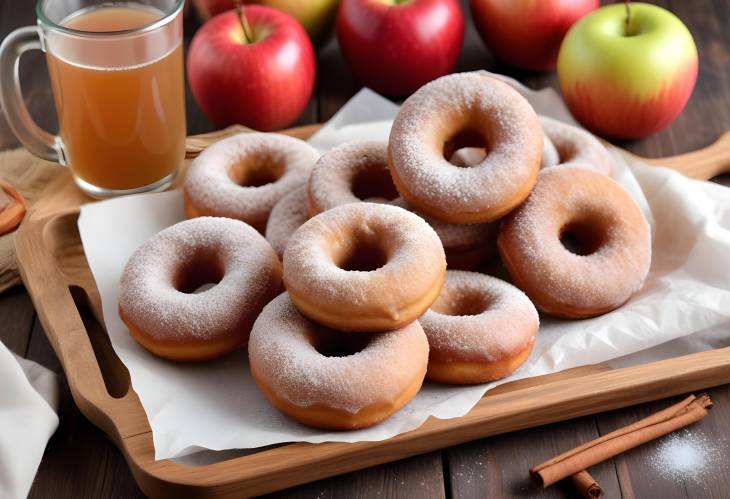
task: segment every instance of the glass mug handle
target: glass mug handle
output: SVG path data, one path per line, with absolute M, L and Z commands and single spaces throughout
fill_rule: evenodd
M 5 38 L 0 47 L 0 101 L 9 125 L 20 142 L 31 152 L 41 158 L 66 165 L 66 163 L 60 137 L 51 134 L 39 127 L 32 118 L 24 102 L 20 85 L 19 72 L 19 60 L 24 53 L 30 50 L 44 50 L 41 29 L 35 26 L 27 26 L 15 30 Z

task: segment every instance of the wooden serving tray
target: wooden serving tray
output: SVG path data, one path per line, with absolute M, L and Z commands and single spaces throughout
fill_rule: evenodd
M 446 420 L 428 419 L 420 428 L 381 442 L 306 444 L 292 443 L 197 467 L 180 464 L 170 460 L 155 461 L 151 428 L 136 393 L 130 386 L 129 373 L 114 353 L 103 326 L 100 298 L 86 260 L 76 227 L 80 204 L 90 201 L 75 187 L 68 172 L 60 170 L 17 233 L 15 241 L 21 274 L 47 335 L 63 367 L 75 402 L 83 414 L 113 440 L 125 457 L 141 489 L 150 497 L 230 498 L 257 495 L 493 435 L 649 401 L 730 382 L 730 348 L 703 352 L 635 367 L 613 370 L 605 365 L 593 365 L 544 376 L 512 382 L 490 391 L 465 417 Z M 676 157 L 645 161 L 669 166 L 695 178 L 707 179 L 728 170 L 730 163 L 730 135 L 726 135 L 707 149 Z M 242 129 L 234 128 L 188 139 L 188 157 L 192 157 L 213 141 Z M 283 132 L 304 139 L 319 128 L 315 125 Z

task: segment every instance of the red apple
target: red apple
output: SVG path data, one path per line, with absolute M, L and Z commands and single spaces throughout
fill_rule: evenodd
M 336 21 L 336 33 L 343 54 L 358 79 L 367 86 L 383 94 L 391 96 L 403 96 L 411 93 L 427 82 L 450 72 L 454 65 L 461 49 L 464 32 L 464 19 L 458 0 L 342 0 Z
M 543 71 L 555 69 L 561 43 L 566 32 L 581 17 L 599 6 L 599 0 L 470 0 L 471 13 L 476 26 L 483 40 L 493 55 L 513 66 L 531 71 Z
M 260 6 L 248 6 L 242 11 L 250 28 L 247 39 L 236 11 L 228 11 L 213 18 L 202 26 L 195 35 L 189 48 L 187 69 L 189 82 L 194 98 L 205 115 L 218 127 L 238 123 L 260 130 L 268 131 L 283 128 L 289 125 L 302 113 L 313 91 L 316 71 L 314 52 L 306 32 L 294 18 L 277 10 Z

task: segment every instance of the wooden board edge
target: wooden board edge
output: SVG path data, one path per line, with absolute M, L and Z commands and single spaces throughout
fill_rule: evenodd
M 200 494 L 199 487 L 205 487 L 212 497 L 230 497 L 261 494 L 455 445 L 476 439 L 642 403 L 730 382 L 730 347 L 632 367 L 601 372 L 583 377 L 578 385 L 571 379 L 484 398 L 474 409 L 464 416 L 447 420 L 429 419 L 418 429 L 378 442 L 308 444 L 296 443 L 201 467 L 189 467 L 169 461 L 155 461 L 150 435 L 138 435 L 123 440 L 124 450 L 143 482 L 143 490 L 153 496 L 164 496 L 166 487 L 195 489 Z M 550 403 L 543 403 L 545 396 L 552 399 Z

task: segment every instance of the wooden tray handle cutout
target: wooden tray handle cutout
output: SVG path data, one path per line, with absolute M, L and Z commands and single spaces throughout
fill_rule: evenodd
M 116 398 L 110 394 L 91 340 L 67 279 L 59 270 L 52 254 L 42 237 L 43 231 L 37 228 L 46 226 L 46 220 L 30 220 L 21 226 L 16 242 L 16 250 L 20 261 L 25 261 L 27 265 L 20 265 L 21 275 L 32 299 L 47 336 L 63 367 L 75 403 L 87 418 L 118 442 L 126 435 L 149 430 L 149 425 L 129 425 L 123 415 L 140 402 L 135 392 L 131 389 Z M 33 261 L 33 274 L 42 278 L 29 278 L 27 271 L 29 259 Z

